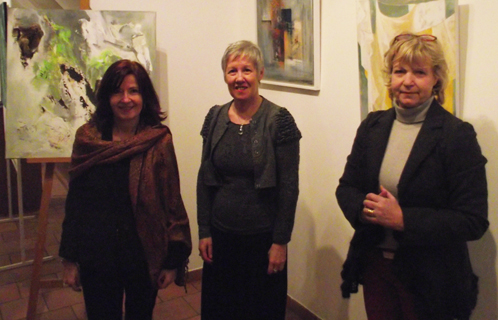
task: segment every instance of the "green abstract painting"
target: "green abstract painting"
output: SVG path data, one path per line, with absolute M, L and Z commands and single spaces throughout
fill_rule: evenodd
M 95 94 L 98 81 L 110 64 L 120 59 L 128 59 L 140 62 L 154 79 L 155 61 L 155 12 L 143 12 L 74 10 L 42 10 L 10 9 L 7 18 L 7 96 L 5 129 L 6 133 L 6 158 L 57 158 L 70 156 L 76 129 L 87 121 L 95 108 Z

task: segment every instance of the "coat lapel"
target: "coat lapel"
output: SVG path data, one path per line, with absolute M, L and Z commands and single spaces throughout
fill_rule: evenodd
M 228 127 L 228 122 L 229 124 L 230 120 L 228 116 L 228 109 L 231 102 L 230 103 L 223 105 L 220 110 L 218 115 L 218 119 L 214 119 L 212 120 L 216 122 L 215 123 L 213 131 L 210 152 L 210 157 L 212 154 L 212 152 L 225 132 Z
M 375 190 L 379 191 L 379 174 L 381 166 L 387 146 L 393 122 L 395 118 L 395 111 L 391 108 L 382 116 L 377 119 L 376 122 L 372 123 L 368 134 L 369 136 L 367 140 L 368 142 L 367 150 L 368 168 L 367 172 L 371 175 L 367 179 L 373 184 L 369 186 L 369 190 Z
M 428 155 L 430 155 L 440 139 L 442 132 L 442 127 L 444 119 L 442 116 L 445 111 L 435 100 L 428 111 L 426 118 L 415 141 L 402 173 L 398 185 L 398 196 L 400 197 L 410 180 L 417 171 L 420 165 Z

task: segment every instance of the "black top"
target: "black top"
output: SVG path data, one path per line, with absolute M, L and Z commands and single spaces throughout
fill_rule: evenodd
M 250 125 L 243 125 L 243 134 L 239 135 L 240 125 L 232 124 L 227 113 L 231 103 L 212 107 L 206 116 L 201 132 L 203 139 L 202 160 L 197 183 L 197 217 L 200 239 L 210 237 L 210 228 L 214 226 L 222 230 L 245 234 L 250 234 L 271 231 L 274 243 L 287 244 L 290 240 L 293 227 L 298 194 L 299 142 L 301 134 L 291 114 L 284 108 L 278 106 L 263 98 L 260 108 L 253 116 Z
M 223 136 L 213 153 L 213 165 L 223 180 L 223 185 L 214 193 L 212 225 L 222 231 L 240 234 L 251 234 L 263 232 L 271 232 L 274 215 L 271 209 L 272 205 L 269 198 L 260 196 L 263 191 L 254 188 L 254 169 L 251 149 L 251 139 L 249 134 L 250 124 L 242 126 L 233 123 L 229 123 L 227 132 Z
M 68 260 L 78 262 L 88 262 L 96 264 L 107 260 L 118 254 L 123 258 L 144 257 L 133 214 L 129 190 L 129 179 L 130 157 L 114 163 L 95 166 L 82 175 L 70 181 L 69 189 L 66 201 L 66 215 L 63 226 L 63 232 L 60 255 Z M 106 128 L 102 134 L 102 140 L 112 141 L 112 128 Z

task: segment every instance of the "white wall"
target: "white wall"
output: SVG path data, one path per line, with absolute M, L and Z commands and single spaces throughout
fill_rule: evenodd
M 334 193 L 352 144 L 356 129 L 360 122 L 355 0 L 321 0 L 322 10 L 322 62 L 322 89 L 317 95 L 302 91 L 261 88 L 261 94 L 272 101 L 289 109 L 303 134 L 301 148 L 300 187 L 301 191 L 289 257 L 289 294 L 323 319 L 366 319 L 361 294 L 353 296 L 350 300 L 342 300 L 340 293 L 340 271 L 352 233 L 337 204 Z M 170 126 L 173 132 L 180 169 L 183 197 L 191 219 L 194 243 L 191 267 L 199 269 L 202 265 L 197 253 L 197 236 L 195 196 L 196 176 L 200 160 L 201 144 L 199 133 L 205 114 L 212 105 L 226 102 L 230 99 L 222 77 L 220 59 L 227 44 L 240 39 L 256 40 L 255 17 L 256 1 L 240 0 L 90 0 L 92 10 L 157 11 L 157 42 L 160 73 L 158 90 L 162 105 L 168 110 Z M 491 228 L 482 239 L 469 245 L 475 271 L 480 277 L 480 291 L 479 302 L 472 319 L 497 319 L 498 301 L 496 269 L 497 259 L 495 238 L 498 233 L 498 220 L 495 215 L 498 208 L 498 153 L 494 149 L 498 144 L 498 86 L 495 80 L 498 73 L 498 20 L 495 16 L 498 11 L 498 0 L 460 0 L 462 105 L 460 117 L 474 124 L 483 152 L 490 162 L 487 164 Z

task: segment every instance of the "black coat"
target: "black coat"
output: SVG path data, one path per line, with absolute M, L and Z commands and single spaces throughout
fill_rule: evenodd
M 436 318 L 438 314 L 449 314 L 460 319 L 468 318 L 476 303 L 477 295 L 477 278 L 472 271 L 466 242 L 480 238 L 488 228 L 487 211 L 487 185 L 485 171 L 486 159 L 481 153 L 473 127 L 450 114 L 434 101 L 430 107 L 401 175 L 398 186 L 398 200 L 403 212 L 404 232 L 393 231 L 399 246 L 394 261 L 398 275 L 416 295 L 420 314 L 427 318 Z M 385 111 L 371 112 L 360 125 L 342 177 L 336 192 L 339 205 L 355 231 L 343 272 L 343 296 L 347 297 L 361 279 L 363 253 L 378 244 L 383 238 L 384 231 L 382 227 L 363 223 L 359 220 L 363 207 L 363 201 L 367 193 L 379 193 L 379 174 L 395 115 L 395 109 Z

